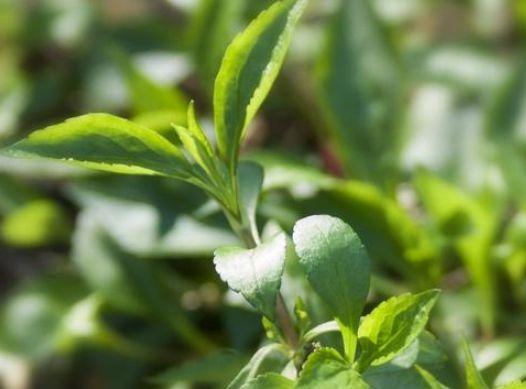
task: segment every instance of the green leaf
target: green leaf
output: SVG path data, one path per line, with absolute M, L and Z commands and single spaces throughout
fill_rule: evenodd
M 338 154 L 344 163 L 345 171 L 361 178 L 374 178 L 378 169 L 389 162 L 388 153 L 396 151 L 395 133 L 397 101 L 400 93 L 398 65 L 392 48 L 373 10 L 372 3 L 368 0 L 341 0 L 327 29 L 327 38 L 317 66 L 317 75 L 319 82 L 319 100 L 332 137 L 332 141 Z
M 1 225 L 0 234 L 2 240 L 8 244 L 19 247 L 30 248 L 67 242 L 71 229 L 71 224 L 65 211 L 58 204 L 49 200 L 41 199 L 32 201 L 18 208 L 6 216 Z
M 440 383 L 433 375 L 423 368 L 417 365 L 415 367 L 416 369 L 427 385 L 427 389 L 447 389 L 447 387 Z
M 273 321 L 275 317 L 275 308 L 285 262 L 287 243 L 285 234 L 278 234 L 268 242 L 262 244 L 252 249 L 244 249 L 236 247 L 227 247 L 216 250 L 214 260 L 216 269 L 223 281 L 227 282 L 231 289 L 243 295 L 254 308 Z
M 142 73 L 124 53 L 116 51 L 113 54 L 123 72 L 132 103 L 133 109 L 137 115 L 151 112 L 169 110 L 174 110 L 180 113 L 184 113 L 187 105 L 187 99 L 181 92 L 173 88 L 161 85 L 152 80 Z
M 268 373 L 257 377 L 249 381 L 244 385 L 243 384 L 242 389 L 290 389 L 294 388 L 294 382 L 287 378 L 283 376 L 276 373 Z
M 187 179 L 189 175 L 189 167 L 181 152 L 172 144 L 160 135 L 153 131 L 127 120 L 106 114 L 89 114 L 69 119 L 60 124 L 51 126 L 33 133 L 23 140 L 6 149 L 8 153 L 14 156 L 27 157 L 39 157 L 57 159 L 74 162 L 94 169 L 113 172 L 132 174 L 155 174 Z
M 259 349 L 243 369 L 239 373 L 233 381 L 229 385 L 227 389 L 240 389 L 248 382 L 257 376 L 270 372 L 274 372 L 281 371 L 288 362 L 289 359 L 286 352 L 280 344 L 273 343 L 265 346 Z
M 517 381 L 501 386 L 499 386 L 498 389 L 526 389 L 526 382 L 523 382 Z
M 80 217 L 73 239 L 72 257 L 81 274 L 96 293 L 102 296 L 113 306 L 124 311 L 146 315 L 154 318 L 173 330 L 188 344 L 203 352 L 208 352 L 212 345 L 198 332 L 172 296 L 172 292 L 162 280 L 162 269 L 155 268 L 152 264 L 125 251 L 111 239 L 99 219 L 104 216 L 92 211 L 85 211 Z
M 269 92 L 278 74 L 283 62 L 292 37 L 293 29 L 307 4 L 307 0 L 285 0 L 276 3 L 258 16 L 241 34 L 237 36 L 227 49 L 215 82 L 214 99 L 215 128 L 221 157 L 227 162 L 232 171 L 237 159 L 241 140 L 247 126 L 254 116 Z
M 193 384 L 224 384 L 233 378 L 247 361 L 247 357 L 231 351 L 222 351 L 220 352 L 194 361 L 186 362 L 179 366 L 174 367 L 152 378 L 151 381 L 164 387 L 170 387 L 179 383 L 191 382 Z
M 464 353 L 465 361 L 466 389 L 489 389 L 482 377 L 476 366 L 469 346 L 465 339 L 463 342 L 463 349 Z
M 259 233 L 256 221 L 256 214 L 259 196 L 262 188 L 264 173 L 262 168 L 258 163 L 243 161 L 238 165 L 238 181 L 241 218 L 244 226 L 249 226 L 250 230 L 251 236 L 256 238 L 258 244 L 259 242 Z
M 309 281 L 316 292 L 327 305 L 340 324 L 347 354 L 353 359 L 354 355 L 355 341 L 344 338 L 348 336 L 356 336 L 359 320 L 369 291 L 370 265 L 367 253 L 359 238 L 351 227 L 338 218 L 324 215 L 306 217 L 297 222 L 294 228 L 293 239 L 300 262 L 306 273 Z
M 438 290 L 430 290 L 416 295 L 406 294 L 394 297 L 382 303 L 363 319 L 358 330 L 358 340 L 361 347 L 361 353 L 358 362 L 358 367 L 361 372 L 371 365 L 379 365 L 389 361 L 413 343 L 423 330 L 428 320 L 430 311 L 434 305 L 440 293 Z
M 227 1 L 219 0 L 201 0 L 197 9 L 193 16 L 190 28 L 190 41 L 197 70 L 205 88 L 211 87 L 220 65 L 222 57 L 229 43 L 234 36 L 236 29 L 240 23 L 243 9 L 245 4 L 243 0 L 231 0 Z
M 195 161 L 211 178 L 220 178 L 216 167 L 215 154 L 207 138 L 196 119 L 193 101 L 191 102 L 188 108 L 188 129 L 182 126 L 174 125 L 174 128 L 178 134 L 179 138 L 185 149 Z
M 481 303 L 478 311 L 483 325 L 486 331 L 491 332 L 495 320 L 496 300 L 496 281 L 490 258 L 491 247 L 499 220 L 497 210 L 476 198 L 470 196 L 449 183 L 425 171 L 419 171 L 415 177 L 415 187 L 426 210 L 443 234 L 451 239 L 452 243 L 460 256 L 474 283 Z
M 315 351 L 308 358 L 299 377 L 296 387 L 298 389 L 326 389 L 343 388 L 366 389 L 370 386 L 364 382 L 358 372 L 352 369 L 349 365 L 339 354 L 336 350 L 329 348 L 323 348 Z

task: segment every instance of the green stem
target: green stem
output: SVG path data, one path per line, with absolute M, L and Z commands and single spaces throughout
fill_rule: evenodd
M 338 322 L 340 330 L 342 337 L 345 354 L 349 362 L 353 363 L 356 355 L 357 343 L 357 337 L 356 332 L 353 328 L 346 326 L 339 322 Z

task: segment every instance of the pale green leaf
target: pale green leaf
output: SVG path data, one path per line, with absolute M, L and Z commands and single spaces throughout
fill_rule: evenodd
M 526 382 L 523 382 L 517 381 L 501 386 L 499 386 L 498 389 L 526 389 Z
M 233 41 L 228 48 L 223 59 L 215 84 L 214 97 L 214 109 L 217 140 L 220 154 L 232 169 L 237 158 L 241 139 L 247 126 L 254 116 L 269 92 L 276 78 L 284 60 L 292 35 L 293 29 L 306 5 L 308 0 L 285 0 L 276 3 L 262 13 L 239 35 Z
M 238 177 L 240 208 L 241 216 L 243 221 L 243 225 L 250 227 L 250 232 L 252 236 L 259 240 L 259 234 L 256 221 L 256 214 L 259 196 L 262 188 L 264 172 L 262 168 L 259 164 L 252 162 L 248 162 L 242 161 L 238 167 Z
M 285 234 L 279 234 L 269 241 L 251 249 L 244 249 L 236 247 L 227 247 L 216 250 L 214 260 L 216 270 L 224 281 L 228 284 L 231 289 L 242 294 L 252 306 L 273 321 L 275 316 L 275 308 L 285 262 L 287 243 Z
M 235 378 L 229 385 L 227 389 L 240 389 L 248 382 L 256 377 L 256 376 L 271 372 L 277 372 L 282 370 L 288 362 L 289 359 L 287 354 L 282 345 L 274 343 L 260 348 L 253 356 L 247 364 L 238 374 Z
M 147 128 L 121 118 L 106 114 L 89 114 L 70 119 L 60 124 L 54 125 L 35 132 L 19 142 L 9 147 L 6 151 L 13 156 L 28 157 L 39 157 L 63 160 L 76 163 L 94 169 L 113 172 L 132 174 L 153 174 L 184 178 L 188 177 L 189 166 L 178 148 L 157 133 Z
M 283 376 L 276 373 L 268 373 L 257 377 L 249 381 L 244 385 L 243 384 L 242 389 L 290 389 L 294 388 L 294 382 L 287 378 Z
M 428 320 L 429 314 L 439 295 L 439 290 L 431 290 L 414 295 L 406 294 L 394 297 L 382 303 L 363 319 L 358 330 L 358 340 L 361 347 L 361 353 L 358 362 L 358 366 L 361 371 L 365 370 L 369 365 L 379 365 L 387 362 L 412 344 L 424 329 Z
M 469 346 L 466 340 L 463 340 L 463 349 L 465 361 L 464 362 L 465 366 L 466 384 L 466 389 L 489 389 L 489 388 L 484 381 L 475 363 Z
M 320 215 L 305 218 L 297 222 L 294 228 L 293 239 L 300 262 L 306 273 L 309 281 L 316 292 L 327 305 L 332 313 L 343 327 L 350 328 L 355 335 L 359 320 L 369 291 L 370 265 L 367 253 L 359 238 L 352 228 L 341 220 L 332 216 Z
M 357 371 L 351 369 L 350 365 L 342 358 L 336 350 L 328 348 L 323 348 L 317 350 L 310 355 L 304 365 L 296 386 L 297 389 L 327 389 L 344 388 L 363 389 L 370 388 L 368 384 L 364 382 L 360 375 Z
M 207 138 L 196 119 L 193 102 L 191 102 L 188 108 L 188 114 L 187 118 L 188 124 L 188 129 L 182 126 L 174 125 L 174 129 L 175 129 L 179 138 L 185 149 L 195 161 L 211 177 L 217 177 L 218 175 L 216 167 L 215 156 L 214 152 Z

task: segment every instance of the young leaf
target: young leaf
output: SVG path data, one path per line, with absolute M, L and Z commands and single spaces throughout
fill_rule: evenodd
M 442 384 L 430 373 L 428 371 L 417 365 L 416 364 L 415 368 L 425 382 L 427 386 L 425 387 L 428 389 L 447 389 L 447 387 Z
M 294 388 L 294 382 L 287 378 L 283 376 L 276 373 L 268 373 L 257 377 L 249 381 L 244 385 L 243 384 L 242 389 L 290 389 Z
M 363 319 L 358 330 L 358 340 L 361 347 L 361 352 L 358 362 L 358 370 L 363 371 L 370 365 L 379 365 L 389 361 L 413 343 L 423 330 L 428 320 L 429 314 L 439 295 L 439 290 L 430 290 L 416 295 L 406 294 L 394 297 L 382 303 Z
M 254 308 L 273 321 L 275 317 L 275 308 L 285 262 L 286 250 L 286 238 L 284 234 L 279 234 L 268 242 L 260 245 L 253 249 L 244 249 L 236 247 L 227 247 L 216 250 L 214 261 L 216 270 L 224 281 L 228 283 L 229 287 L 235 291 L 241 293 Z
M 463 349 L 464 353 L 465 361 L 466 389 L 489 389 L 482 377 L 476 366 L 469 346 L 465 339 L 463 342 Z
M 296 389 L 329 389 L 342 388 L 365 389 L 370 387 L 363 380 L 358 372 L 352 369 L 349 365 L 339 354 L 336 350 L 329 348 L 323 348 L 317 350 L 309 356 L 306 362 L 296 385 Z
M 498 389 L 526 389 L 526 382 L 514 381 L 516 382 L 512 382 L 503 386 L 499 386 Z
M 241 34 L 237 36 L 227 49 L 215 82 L 214 99 L 215 128 L 221 157 L 227 162 L 232 170 L 237 159 L 241 139 L 247 126 L 263 102 L 276 78 L 284 60 L 292 35 L 293 29 L 306 5 L 308 0 L 285 0 L 276 3 L 258 16 Z
M 338 218 L 325 215 L 307 217 L 297 222 L 294 228 L 293 239 L 300 262 L 306 273 L 309 281 L 316 292 L 327 305 L 340 324 L 347 354 L 354 356 L 355 341 L 345 339 L 350 333 L 356 335 L 359 320 L 365 303 L 369 288 L 370 266 L 368 256 L 364 247 L 356 234 L 351 227 Z
M 188 129 L 182 126 L 175 125 L 173 126 L 176 131 L 179 138 L 185 149 L 202 169 L 212 178 L 217 178 L 218 174 L 216 169 L 215 156 L 214 152 L 207 138 L 196 119 L 193 102 L 191 102 L 188 108 L 188 116 L 187 114 Z
M 240 389 L 248 382 L 257 376 L 270 372 L 281 371 L 289 361 L 286 353 L 281 345 L 276 343 L 274 343 L 263 347 L 258 350 L 247 364 L 229 385 L 227 389 Z
M 189 174 L 189 166 L 179 149 L 157 133 L 130 121 L 106 114 L 89 114 L 69 119 L 60 124 L 51 126 L 35 132 L 6 150 L 10 155 L 25 157 L 41 157 L 74 162 L 98 170 L 130 174 L 155 174 L 181 178 L 186 178 Z

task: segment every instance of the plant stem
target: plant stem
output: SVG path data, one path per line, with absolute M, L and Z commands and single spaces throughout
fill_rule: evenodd
M 352 328 L 344 325 L 338 322 L 339 325 L 344 347 L 345 354 L 349 362 L 352 363 L 354 362 L 356 352 L 357 344 L 357 338 L 356 331 Z

